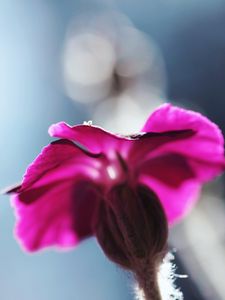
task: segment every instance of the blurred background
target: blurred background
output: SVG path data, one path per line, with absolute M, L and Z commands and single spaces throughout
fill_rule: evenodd
M 225 0 L 157 0 L 113 0 L 66 0 L 62 1 L 40 0 L 0 0 L 0 186 L 3 187 L 20 181 L 26 167 L 50 140 L 47 134 L 47 127 L 55 122 L 62 121 L 75 124 L 90 120 L 97 124 L 115 132 L 127 133 L 138 130 L 146 117 L 159 105 L 167 101 L 202 112 L 219 125 L 225 134 Z M 14 217 L 7 197 L 1 196 L 0 211 L 0 300 L 7 300 L 87 300 L 94 299 L 98 300 L 133 299 L 132 283 L 130 278 L 107 260 L 93 238 L 85 241 L 75 251 L 59 253 L 51 250 L 31 255 L 22 252 L 12 235 Z M 202 198 L 197 207 L 186 220 L 171 230 L 170 245 L 175 252 L 178 274 L 188 274 L 188 279 L 178 278 L 177 282 L 184 294 L 184 299 L 215 300 L 225 299 L 225 226 L 224 179 L 220 178 L 204 188 Z

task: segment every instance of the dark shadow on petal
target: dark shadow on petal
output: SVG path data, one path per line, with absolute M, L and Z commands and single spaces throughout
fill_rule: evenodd
M 156 178 L 166 184 L 176 188 L 176 187 L 180 186 L 183 182 L 187 180 L 196 178 L 196 174 L 189 164 L 186 158 L 180 154 L 174 153 L 166 153 L 168 154 L 161 155 L 145 162 L 140 167 L 139 171 L 141 174 L 145 174 L 152 177 Z
M 103 155 L 102 153 L 93 153 L 91 152 L 85 147 L 81 144 L 77 142 L 72 141 L 65 139 L 62 139 L 58 140 L 51 142 L 51 145 L 59 144 L 64 145 L 62 144 L 67 145 L 69 145 L 73 147 L 75 147 L 82 151 L 85 154 L 91 157 L 97 158 Z
M 15 184 L 13 185 L 12 185 L 2 189 L 0 192 L 0 195 L 9 194 L 11 194 L 19 192 L 20 188 L 21 188 L 21 184 Z
M 60 181 L 56 182 L 55 182 L 38 187 L 29 189 L 27 190 L 22 191 L 24 192 L 19 193 L 19 198 L 21 202 L 28 205 L 33 203 L 43 196 L 56 186 L 62 182 Z
M 180 130 L 178 131 L 171 131 L 159 133 L 152 132 L 146 133 L 140 136 L 139 137 L 138 139 L 133 141 L 133 144 L 130 150 L 129 155 L 129 162 L 132 164 L 136 165 L 144 161 L 151 156 L 151 152 L 157 150 L 161 147 L 165 146 L 167 144 L 173 143 L 179 141 L 186 140 L 192 138 L 196 133 L 195 131 L 191 130 Z
M 140 133 L 128 135 L 124 136 L 127 137 L 133 140 L 137 140 L 145 138 L 154 137 L 179 137 L 179 135 L 187 137 L 191 136 L 195 134 L 195 131 L 191 129 L 188 129 L 184 130 L 169 131 L 161 132 L 152 132 Z
M 80 238 L 84 238 L 89 236 L 93 234 L 93 226 L 96 222 L 97 218 L 99 218 L 98 213 L 98 209 L 100 201 L 100 189 L 92 183 L 88 181 L 84 180 L 79 182 L 74 186 L 71 197 L 71 207 L 72 211 L 74 228 L 76 235 Z

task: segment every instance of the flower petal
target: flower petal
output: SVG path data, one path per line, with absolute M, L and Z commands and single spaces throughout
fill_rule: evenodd
M 30 251 L 34 251 L 51 246 L 56 246 L 66 248 L 74 246 L 84 239 L 92 235 L 92 223 L 98 203 L 98 197 L 96 191 L 90 182 L 84 181 L 76 183 L 71 181 L 67 182 L 65 181 L 58 184 L 50 185 L 28 190 L 21 193 L 12 198 L 12 206 L 15 208 L 17 220 L 15 231 L 16 236 L 25 250 Z M 32 197 L 32 203 L 27 204 L 26 198 Z
M 59 122 L 61 123 L 53 124 L 49 129 L 49 133 L 51 136 L 66 139 L 71 140 L 81 145 L 85 149 L 93 153 L 99 153 L 109 151 L 120 147 L 123 142 L 127 138 L 117 135 L 115 135 L 100 128 L 100 127 L 89 125 L 79 125 L 71 127 L 67 124 L 63 122 Z
M 141 168 L 140 173 L 140 181 L 145 184 L 156 193 L 160 200 L 165 210 L 169 223 L 173 223 L 181 218 L 188 212 L 195 202 L 200 189 L 200 183 L 198 179 L 186 160 L 184 156 L 174 153 L 169 153 L 151 159 L 145 162 Z
M 92 154 L 88 155 L 88 154 L 78 147 L 72 142 L 67 140 L 58 140 L 43 148 L 40 154 L 28 168 L 25 174 L 20 188 L 15 190 L 17 192 L 21 192 L 25 190 L 31 186 L 41 186 L 53 182 L 60 180 L 65 180 L 72 177 L 75 171 L 75 175 L 79 169 L 82 174 L 87 174 L 91 178 L 95 178 L 98 176 L 97 171 L 95 168 L 99 163 L 93 156 Z M 101 160 L 100 156 L 96 156 L 100 159 Z
M 149 118 L 141 131 L 148 132 L 161 132 L 179 130 L 191 130 L 195 133 L 188 139 L 174 141 L 174 143 L 169 143 L 157 150 L 157 156 L 161 153 L 177 153 L 186 157 L 188 163 L 199 179 L 202 182 L 208 181 L 221 172 L 225 168 L 224 157 L 224 142 L 222 134 L 219 128 L 212 122 L 205 117 L 198 113 L 175 107 L 169 104 L 165 104 L 155 111 Z
M 21 187 L 11 190 L 17 193 L 12 200 L 12 204 L 15 209 L 17 218 L 16 235 L 26 250 L 32 251 L 40 249 L 44 247 L 51 246 L 71 247 L 75 245 L 84 238 L 92 234 L 91 224 L 91 220 L 94 213 L 97 197 L 96 189 L 93 188 L 91 182 L 100 178 L 100 173 L 97 168 L 100 158 L 92 157 L 88 155 L 70 141 L 59 140 L 44 148 L 42 152 L 28 169 L 22 183 Z M 85 182 L 85 189 L 81 186 L 80 182 Z

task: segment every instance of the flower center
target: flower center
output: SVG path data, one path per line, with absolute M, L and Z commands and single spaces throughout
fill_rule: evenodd
M 131 176 L 128 166 L 125 161 L 124 159 L 119 152 L 113 152 L 109 157 L 108 155 L 105 162 L 102 166 L 102 168 L 100 171 L 101 175 L 105 174 L 104 179 L 104 184 L 106 184 L 109 188 L 110 189 L 117 184 L 122 184 L 120 183 L 128 182 Z
M 117 175 L 116 169 L 114 168 L 112 167 L 114 166 L 109 165 L 107 168 L 107 172 L 109 176 L 112 180 L 116 179 Z

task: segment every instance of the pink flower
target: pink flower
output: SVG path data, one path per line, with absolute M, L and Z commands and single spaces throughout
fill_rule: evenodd
M 224 170 L 224 158 L 223 137 L 218 127 L 201 114 L 175 107 L 169 104 L 165 104 L 157 109 L 148 119 L 140 133 L 126 136 L 110 133 L 96 126 L 82 125 L 71 127 L 64 123 L 53 124 L 49 130 L 50 135 L 60 138 L 44 148 L 42 152 L 28 168 L 20 186 L 10 191 L 15 193 L 11 202 L 17 215 L 16 235 L 26 250 L 32 251 L 51 246 L 71 247 L 76 245 L 85 238 L 96 234 L 94 225 L 104 217 L 98 207 L 108 205 L 107 196 L 114 187 L 124 184 L 134 189 L 140 185 L 144 185 L 154 192 L 160 200 L 168 221 L 171 224 L 178 220 L 188 212 L 195 202 L 199 194 L 202 184 L 210 180 Z

